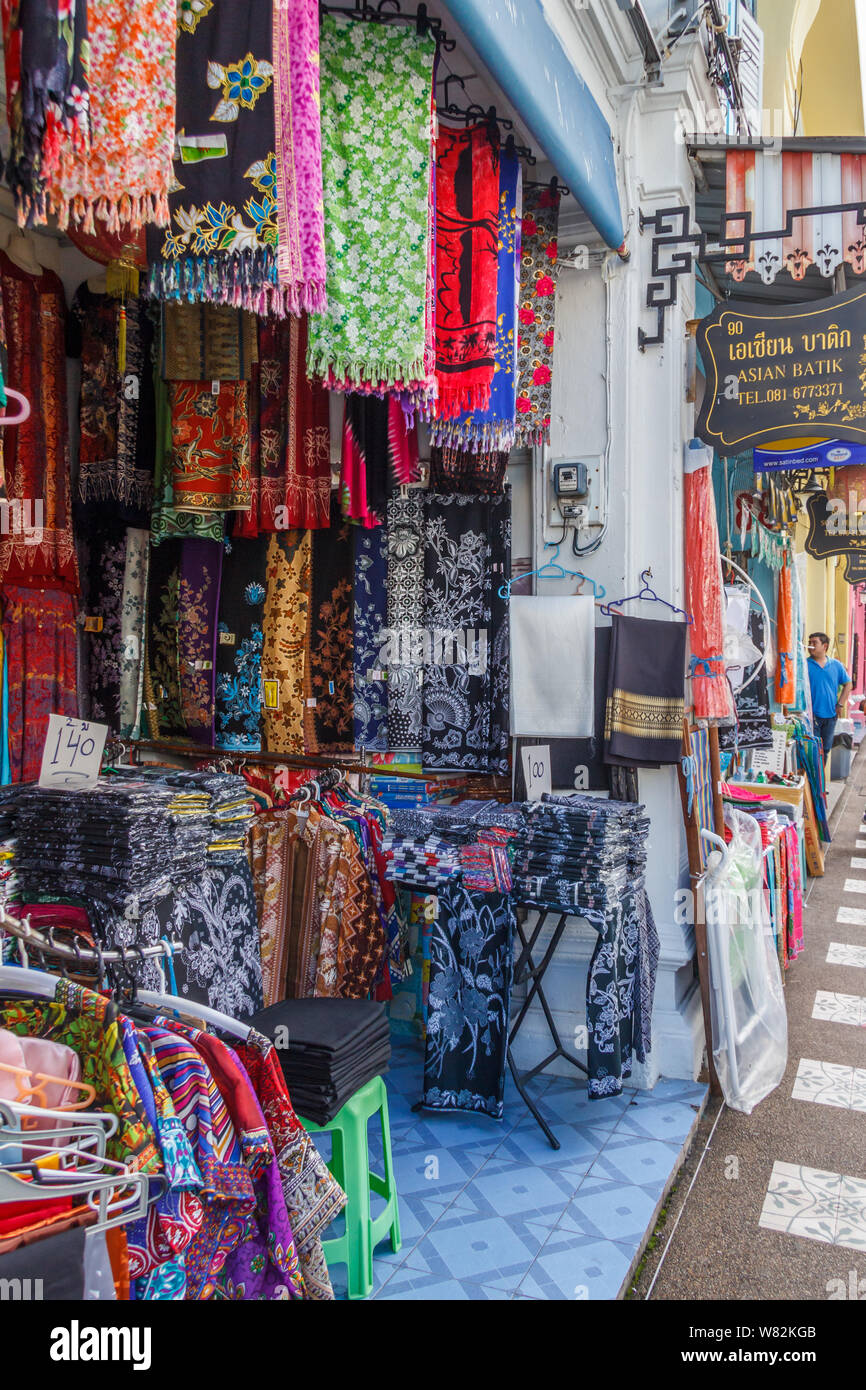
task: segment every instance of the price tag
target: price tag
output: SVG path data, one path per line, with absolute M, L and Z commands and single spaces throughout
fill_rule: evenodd
M 106 725 L 76 719 L 51 713 L 42 758 L 39 786 L 46 788 L 75 790 L 95 786 L 99 776 L 103 751 L 108 730 Z
M 541 799 L 542 795 L 551 791 L 551 769 L 549 744 L 522 748 L 521 753 L 527 798 L 531 801 Z

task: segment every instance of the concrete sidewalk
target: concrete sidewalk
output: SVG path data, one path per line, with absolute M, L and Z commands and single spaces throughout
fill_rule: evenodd
M 631 1297 L 659 1300 L 765 1299 L 820 1300 L 866 1295 L 866 826 L 861 825 L 866 799 L 866 757 L 860 749 L 839 804 L 824 878 L 812 880 L 804 918 L 805 950 L 786 973 L 790 1060 L 782 1084 L 748 1116 L 711 1101 L 658 1229 L 655 1244 L 637 1278 Z

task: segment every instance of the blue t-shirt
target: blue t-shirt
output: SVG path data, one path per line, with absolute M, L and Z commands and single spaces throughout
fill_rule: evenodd
M 823 667 L 816 661 L 810 657 L 807 662 L 812 697 L 813 713 L 816 718 L 833 718 L 836 714 L 837 710 L 839 686 L 849 682 L 849 676 L 842 663 L 835 659 L 828 659 Z

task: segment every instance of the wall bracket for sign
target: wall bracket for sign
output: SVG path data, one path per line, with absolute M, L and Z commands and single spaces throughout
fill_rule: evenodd
M 677 303 L 678 283 L 681 276 L 691 274 L 696 262 L 717 263 L 729 269 L 750 261 L 752 247 L 764 242 L 786 240 L 793 243 L 795 221 L 799 218 L 820 217 L 855 212 L 858 226 L 863 228 L 866 240 L 866 201 L 788 209 L 784 227 L 759 232 L 753 231 L 751 211 L 722 213 L 718 240 L 710 242 L 704 230 L 691 230 L 692 211 L 688 206 L 678 205 L 659 209 L 651 216 L 639 211 L 639 226 L 641 234 L 648 229 L 652 231 L 651 277 L 647 285 L 646 306 L 656 312 L 656 331 L 651 335 L 638 327 L 638 345 L 642 353 L 649 346 L 661 345 L 664 340 L 665 310 Z M 794 250 L 785 258 L 794 264 L 803 253 Z

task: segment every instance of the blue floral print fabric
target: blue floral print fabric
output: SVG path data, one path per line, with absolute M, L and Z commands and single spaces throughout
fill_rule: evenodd
M 388 701 L 382 648 L 386 640 L 388 551 L 386 530 L 383 526 L 369 529 L 357 526 L 355 534 L 354 614 L 353 658 L 354 662 L 354 734 L 356 747 L 385 752 L 388 747 Z
M 233 539 L 225 543 L 217 634 L 215 745 L 222 749 L 249 752 L 260 752 L 262 736 L 262 696 L 261 692 L 264 608 L 266 589 L 267 535 L 254 539 Z

